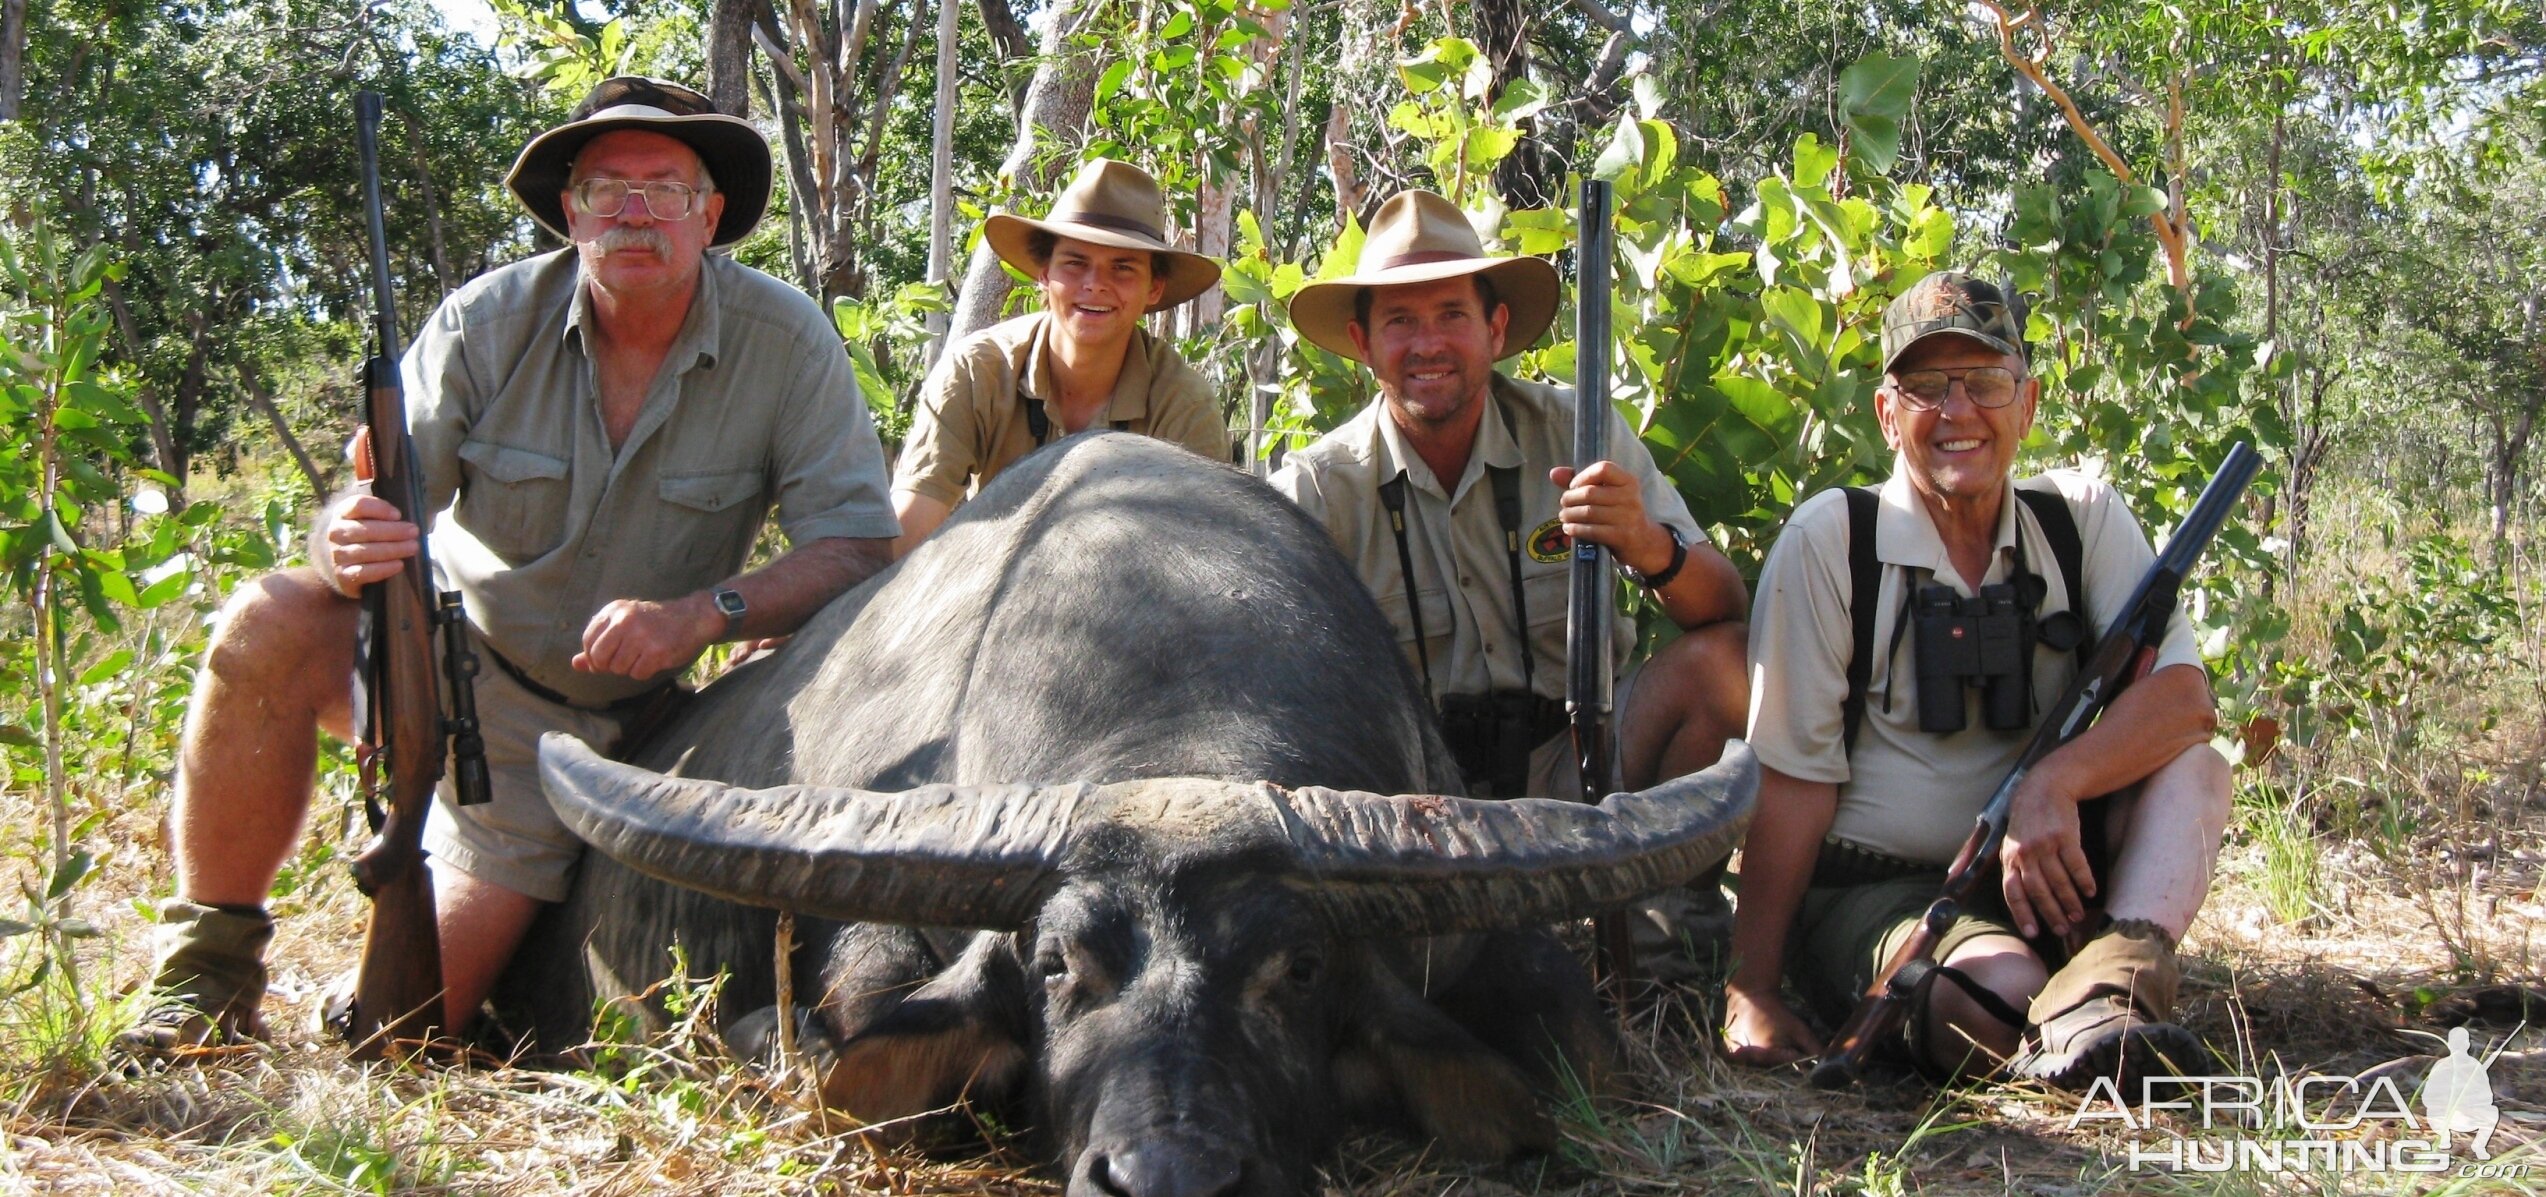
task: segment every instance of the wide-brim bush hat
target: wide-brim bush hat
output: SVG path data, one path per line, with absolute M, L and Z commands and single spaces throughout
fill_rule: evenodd
M 571 240 L 562 201 L 574 157 L 594 138 L 611 131 L 635 129 L 678 139 L 697 153 L 713 181 L 714 189 L 725 196 L 723 211 L 709 245 L 727 246 L 747 236 L 765 214 L 772 186 L 772 155 L 766 139 L 748 121 L 718 112 L 698 91 L 665 81 L 638 76 L 618 76 L 603 80 L 573 109 L 566 122 L 539 135 L 524 147 L 505 182 L 538 223 L 562 239 Z
M 1326 350 L 1357 361 L 1361 359 L 1346 329 L 1355 317 L 1356 299 L 1363 288 L 1419 283 L 1483 274 L 1509 312 L 1501 358 L 1528 349 L 1553 323 L 1561 298 L 1561 279 L 1552 262 L 1533 256 L 1489 256 L 1467 216 L 1440 194 L 1410 189 L 1390 198 L 1377 213 L 1366 233 L 1355 275 L 1300 287 L 1288 303 L 1291 321 L 1302 336 Z
M 1128 163 L 1100 158 L 1086 162 L 1042 219 L 1034 219 L 1003 212 L 985 218 L 983 237 L 999 257 L 1028 276 L 1036 276 L 1044 265 L 1030 252 L 1035 231 L 1107 247 L 1147 251 L 1167 256 L 1166 286 L 1159 300 L 1146 310 L 1154 313 L 1187 301 L 1214 287 L 1222 273 L 1219 263 L 1207 256 L 1178 249 L 1165 240 L 1165 201 L 1156 178 Z

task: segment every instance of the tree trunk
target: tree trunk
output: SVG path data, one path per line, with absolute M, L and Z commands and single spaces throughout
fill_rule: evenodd
M 13 121 L 19 118 L 24 92 L 23 58 L 27 39 L 26 0 L 0 0 L 0 121 Z
M 1027 56 L 1034 47 L 1007 0 L 978 0 L 978 8 L 986 29 L 998 51 L 1002 65 Z
M 270 392 L 253 368 L 242 367 L 238 374 L 252 406 L 267 418 L 311 486 L 312 494 L 323 498 L 329 494 L 328 482 L 302 443 L 289 426 Z
M 1072 40 L 1102 6 L 1102 0 L 1054 0 L 1041 47 L 1041 57 L 1019 114 L 1017 140 L 999 172 L 1022 190 L 1047 190 L 1070 163 L 1041 151 L 1044 134 L 1075 142 L 1091 110 L 1097 71 L 1092 56 L 1072 51 Z M 986 240 L 970 258 L 948 335 L 950 341 L 959 340 L 996 322 L 1011 284 Z
M 926 271 L 927 283 L 942 292 L 950 280 L 953 226 L 952 166 L 955 105 L 957 98 L 958 0 L 938 0 L 935 108 L 932 133 L 930 239 Z M 950 317 L 947 311 L 932 311 L 927 318 L 929 341 L 925 362 L 932 367 L 945 346 Z
M 134 396 L 148 418 L 155 462 L 158 468 L 179 480 L 178 497 L 182 499 L 185 464 L 176 443 L 173 426 L 156 390 L 146 380 L 135 388 Z M 127 360 L 139 362 L 145 349 L 137 325 L 117 280 L 110 278 L 103 282 L 103 292 L 125 345 Z
M 709 9 L 705 45 L 706 96 L 718 112 L 747 119 L 752 115 L 749 100 L 753 24 L 757 15 L 758 0 L 714 0 Z
M 1474 5 L 1479 45 L 1493 68 L 1488 100 L 1499 98 L 1510 83 L 1526 77 L 1529 64 L 1527 14 L 1519 0 L 1479 0 Z M 1498 192 L 1512 208 L 1554 207 L 1562 202 L 1561 180 L 1550 183 L 1557 171 L 1535 133 L 1535 119 L 1525 119 L 1516 126 L 1521 138 L 1513 151 L 1496 166 L 1495 179 Z

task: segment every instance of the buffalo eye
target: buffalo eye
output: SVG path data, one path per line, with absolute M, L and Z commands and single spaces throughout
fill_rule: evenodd
M 1055 947 L 1038 951 L 1029 966 L 1029 972 L 1033 979 L 1048 986 L 1067 980 L 1069 970 L 1065 953 Z
M 1313 950 L 1295 953 L 1290 959 L 1287 976 L 1291 984 L 1303 988 L 1313 987 L 1322 977 L 1325 966 L 1325 960 L 1322 954 Z

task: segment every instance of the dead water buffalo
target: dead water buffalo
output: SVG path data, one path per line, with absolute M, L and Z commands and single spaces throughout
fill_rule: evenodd
M 1003 474 L 907 560 L 831 606 L 773 658 L 721 680 L 626 766 L 558 737 L 542 747 L 550 800 L 597 850 L 548 933 L 568 937 L 533 990 L 577 1034 L 591 993 L 628 993 L 662 973 L 676 938 L 696 972 L 732 969 L 726 1009 L 770 1003 L 771 907 L 837 921 L 802 931 L 791 982 L 827 1055 L 826 1100 L 872 1121 L 972 1098 L 1037 1129 L 1080 1197 L 1207 1197 L 1298 1192 L 1347 1121 L 1393 1123 L 1462 1157 L 1496 1159 L 1555 1142 L 1532 1088 L 1599 1082 L 1613 1041 L 1582 970 L 1542 925 L 1662 888 L 1721 856 L 1742 832 L 1757 775 L 1744 747 L 1709 772 L 1592 807 L 1552 801 L 1480 802 L 1446 796 L 1457 780 L 1385 620 L 1320 529 L 1256 481 L 1143 437 L 1077 436 Z

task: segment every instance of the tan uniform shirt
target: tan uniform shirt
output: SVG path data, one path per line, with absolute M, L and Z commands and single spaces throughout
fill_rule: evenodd
M 599 705 L 649 689 L 649 682 L 570 668 L 591 613 L 617 598 L 668 600 L 712 585 L 740 569 L 771 506 L 791 544 L 829 537 L 888 538 L 897 535 L 880 446 L 835 330 L 816 305 L 786 284 L 716 254 L 705 258 L 696 297 L 623 445 L 614 453 L 601 419 L 594 363 L 584 353 L 594 316 L 570 248 L 491 271 L 451 294 L 428 320 L 403 360 L 410 428 L 433 521 L 429 543 L 440 582 L 462 592 L 469 620 L 490 646 L 538 682 L 582 705 Z
M 1550 699 L 1564 697 L 1570 544 L 1557 521 L 1560 493 L 1548 479 L 1549 469 L 1570 460 L 1575 406 L 1572 390 L 1512 380 L 1498 373 L 1464 474 L 1447 488 L 1405 440 L 1380 399 L 1308 447 L 1290 455 L 1270 482 L 1326 527 L 1391 621 L 1410 663 L 1418 665 L 1414 626 L 1396 540 L 1378 486 L 1402 472 L 1406 475 L 1408 537 L 1435 701 L 1441 694 L 1472 694 L 1525 687 L 1506 545 L 1486 466 L 1517 466 L 1521 497 L 1522 589 L 1535 665 L 1526 687 Z M 1682 498 L 1661 473 L 1638 436 L 1612 411 L 1608 436 L 1613 459 L 1637 475 L 1647 511 L 1695 544 L 1700 535 Z M 1619 620 L 1614 640 L 1616 663 L 1623 665 L 1636 640 L 1632 621 Z
M 1877 557 L 1883 566 L 1866 711 L 1853 754 L 1843 746 L 1845 672 L 1852 646 L 1847 502 L 1836 489 L 1814 495 L 1794 511 L 1762 570 L 1750 626 L 1751 705 L 1748 738 L 1762 763 L 1801 780 L 1839 784 L 1833 836 L 1893 856 L 1945 866 L 1967 837 L 1980 808 L 2020 755 L 2032 732 L 1988 730 L 1982 721 L 1978 688 L 1969 688 L 1965 730 L 1945 736 L 1921 731 L 1917 722 L 1914 632 L 1893 640 L 1909 592 L 1933 580 L 1970 595 L 1903 467 L 1883 485 L 1876 523 Z M 2110 486 L 2073 471 L 2054 471 L 2014 485 L 2064 496 L 2079 528 L 2090 637 L 2112 624 L 2155 557 L 2149 539 Z M 2020 527 L 2028 566 L 2049 584 L 2041 614 L 2071 609 L 2068 592 L 2050 548 L 2029 509 L 2010 495 L 2002 505 L 1994 555 L 1983 585 L 2004 581 L 2012 570 Z M 2032 662 L 2035 720 L 2076 676 L 2075 654 L 2040 646 Z M 2188 620 L 2178 609 L 2162 643 L 2155 667 L 2201 663 Z
M 1047 359 L 1049 314 L 1038 313 L 1007 320 L 966 339 L 945 355 L 927 379 L 894 475 L 893 490 L 917 493 L 952 507 L 1033 449 L 1065 435 L 1057 416 L 1057 389 Z M 1136 331 L 1113 390 L 1089 429 L 1118 428 L 1178 444 L 1214 462 L 1229 462 L 1232 439 L 1208 381 L 1163 342 L 1144 331 Z M 1030 426 L 1025 399 L 1042 401 L 1051 420 L 1044 440 L 1039 443 Z

